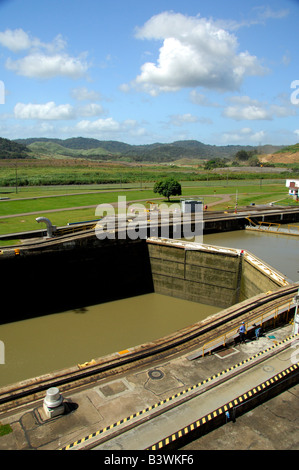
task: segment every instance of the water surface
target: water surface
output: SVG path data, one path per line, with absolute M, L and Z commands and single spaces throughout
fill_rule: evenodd
M 0 326 L 0 337 L 5 345 L 5 364 L 0 366 L 0 386 L 4 385 L 75 365 L 157 339 L 193 324 L 221 310 L 215 307 L 153 293 L 140 296 L 68 311 L 62 313 L 44 316 L 18 322 L 10 323 Z
M 294 282 L 299 281 L 299 236 L 293 236 L 264 233 L 260 233 L 244 230 L 227 232 L 204 235 L 203 239 L 203 243 L 225 247 L 242 249 L 247 250 L 258 257 L 277 270 L 287 278 Z

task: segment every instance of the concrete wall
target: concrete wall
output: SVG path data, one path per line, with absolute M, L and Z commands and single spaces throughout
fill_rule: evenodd
M 240 257 L 237 250 L 230 250 L 205 249 L 203 248 L 194 250 L 191 243 L 168 241 L 162 242 L 157 239 L 148 239 L 148 247 L 155 292 L 194 301 L 225 308 L 233 304 L 237 301 L 238 281 L 240 270 Z
M 258 294 L 276 290 L 280 287 L 288 284 L 288 282 L 284 277 L 284 276 L 256 257 L 249 252 L 245 252 L 243 256 L 241 281 L 240 290 L 240 296 L 239 301 L 245 300 Z
M 100 241 L 94 236 L 81 238 L 65 243 L 52 242 L 43 246 L 37 246 L 24 248 L 20 247 L 20 254 L 16 255 L 13 249 L 8 255 L 4 254 L 0 256 L 1 283 L 2 299 L 6 307 L 1 312 L 0 323 L 10 322 L 41 315 L 69 310 L 95 304 L 148 293 L 153 291 L 151 271 L 146 244 L 144 240 L 129 241 L 123 240 L 108 240 Z
M 238 302 L 267 291 L 276 289 L 288 283 L 277 272 L 250 254 L 239 250 L 201 245 L 194 249 L 196 245 L 181 241 L 161 240 L 151 238 L 147 241 L 154 287 L 155 292 L 207 304 L 226 308 Z

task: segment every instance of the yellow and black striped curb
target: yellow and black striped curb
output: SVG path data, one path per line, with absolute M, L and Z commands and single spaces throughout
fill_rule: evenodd
M 154 404 L 154 405 L 148 407 L 131 415 L 116 422 L 93 433 L 70 444 L 59 449 L 60 450 L 68 450 L 72 449 L 76 446 L 96 437 L 108 431 L 128 422 L 137 417 L 139 417 L 165 404 L 167 404 L 173 400 L 182 396 L 206 384 L 211 381 L 224 375 L 234 370 L 243 365 L 247 364 L 257 358 L 265 354 L 283 344 L 293 339 L 298 335 L 290 336 L 278 343 L 276 343 L 270 347 L 224 370 L 188 388 Z
M 242 404 L 256 396 L 260 393 L 265 391 L 266 389 L 282 379 L 287 378 L 287 376 L 298 369 L 299 369 L 299 363 L 296 363 L 264 382 L 248 391 L 242 395 L 229 402 L 210 413 L 192 423 L 149 447 L 144 450 L 158 450 L 168 446 L 190 433 L 197 430 L 221 415 L 223 416 L 233 408 Z

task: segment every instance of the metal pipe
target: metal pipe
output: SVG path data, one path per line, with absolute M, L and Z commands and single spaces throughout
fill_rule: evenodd
M 53 238 L 53 233 L 56 229 L 56 226 L 53 226 L 51 222 L 48 218 L 43 217 L 40 217 L 36 218 L 36 220 L 38 223 L 43 222 L 46 224 L 47 228 L 47 236 L 51 238 L 52 236 Z

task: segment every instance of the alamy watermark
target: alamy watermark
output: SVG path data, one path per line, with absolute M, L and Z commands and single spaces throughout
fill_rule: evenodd
M 106 239 L 129 239 L 133 240 L 151 237 L 169 238 L 177 240 L 183 239 L 187 241 L 202 243 L 203 227 L 203 213 L 202 204 L 195 204 L 192 211 L 182 211 L 180 203 L 173 203 L 169 205 L 165 203 L 157 204 L 152 204 L 149 210 L 145 205 L 134 203 L 127 205 L 125 196 L 119 196 L 117 205 L 107 204 L 101 204 L 96 207 L 95 216 L 102 218 L 97 222 L 95 230 L 96 237 L 101 240 Z
M 5 347 L 4 342 L 0 340 L 0 365 L 6 364 L 5 363 Z
M 291 93 L 290 100 L 293 105 L 298 105 L 299 103 L 299 80 L 295 80 L 291 82 L 291 86 L 290 87 L 295 90 Z
M 5 86 L 3 81 L 1 79 L 0 81 L 0 104 L 5 104 Z

